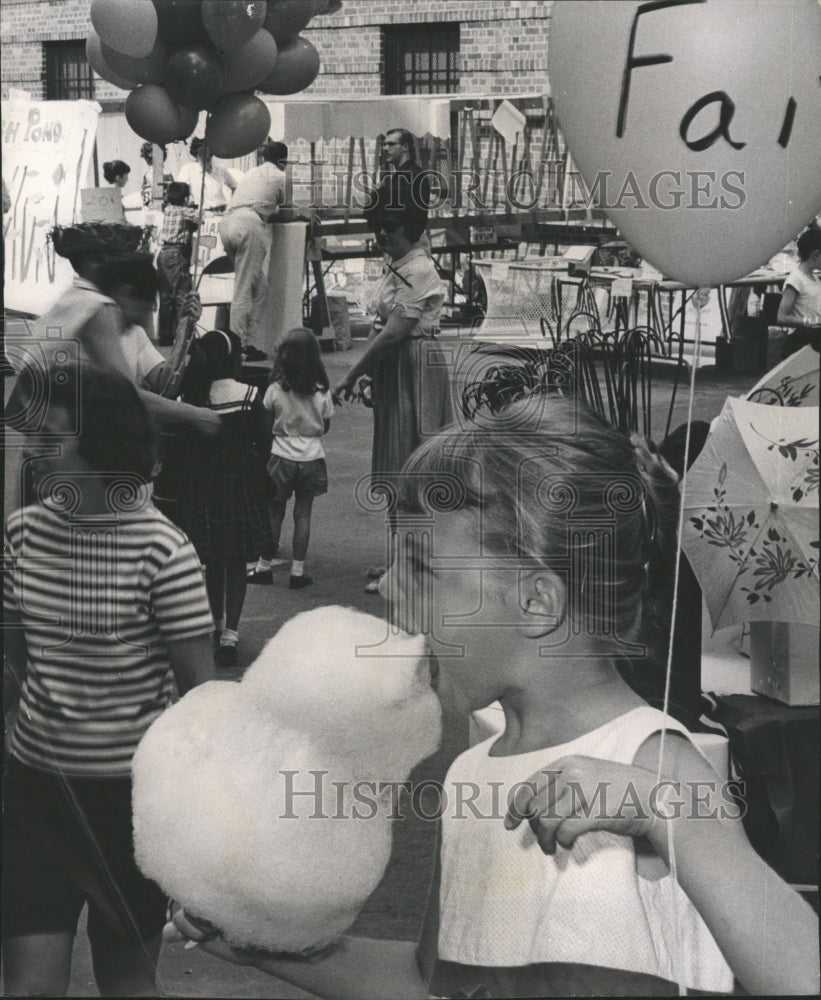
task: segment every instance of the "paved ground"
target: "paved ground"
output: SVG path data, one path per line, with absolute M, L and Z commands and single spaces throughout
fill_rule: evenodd
M 338 410 L 326 441 L 331 491 L 315 503 L 308 567 L 314 578 L 313 586 L 297 592 L 287 588 L 287 567 L 277 573 L 273 587 L 250 587 L 240 628 L 240 659 L 236 669 L 221 676 L 239 676 L 283 622 L 302 610 L 325 604 L 344 604 L 377 614 L 383 610 L 383 600 L 363 593 L 365 568 L 382 563 L 386 528 L 382 514 L 364 512 L 353 500 L 356 484 L 369 471 L 371 414 L 357 403 Z M 416 937 L 424 907 L 433 849 L 434 825 L 414 818 L 396 823 L 393 857 L 385 878 L 360 915 L 354 930 L 365 935 L 396 939 Z M 160 985 L 169 994 L 194 997 L 301 997 L 306 995 L 264 975 L 213 960 L 199 950 L 176 945 L 164 948 L 160 969 Z M 718 413 L 727 395 L 741 395 L 756 379 L 751 376 L 717 378 L 712 368 L 699 370 L 694 417 L 709 420 Z M 466 729 L 456 720 L 448 720 L 445 743 L 439 753 L 416 772 L 415 778 L 442 777 L 449 761 L 466 744 Z M 85 936 L 79 934 L 70 991 L 71 996 L 96 995 Z M 672 383 L 660 376 L 653 384 L 654 435 L 663 436 Z M 357 345 L 352 352 L 324 356 L 333 384 L 359 354 L 362 346 Z M 687 409 L 686 386 L 679 390 L 672 427 L 685 420 Z M 6 454 L 6 504 L 12 501 L 14 449 Z M 466 369 L 465 354 L 457 352 L 460 366 Z M 286 527 L 283 540 L 288 551 L 290 530 Z

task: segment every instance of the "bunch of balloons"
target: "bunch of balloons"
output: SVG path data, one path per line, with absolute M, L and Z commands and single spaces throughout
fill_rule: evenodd
M 271 117 L 265 104 L 253 91 L 281 95 L 296 93 L 311 85 L 319 72 L 320 62 L 316 48 L 298 34 L 315 15 L 339 9 L 338 0 L 91 0 L 92 30 L 86 42 L 86 56 L 94 71 L 117 87 L 131 91 L 124 108 L 128 124 L 140 137 L 160 145 L 187 138 L 195 129 L 200 111 L 208 110 L 205 139 L 210 150 L 219 157 L 231 159 L 251 152 L 267 139 Z

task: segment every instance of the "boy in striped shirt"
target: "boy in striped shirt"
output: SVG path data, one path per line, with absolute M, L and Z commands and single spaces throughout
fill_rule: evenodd
M 172 701 L 174 681 L 181 694 L 213 676 L 210 637 L 213 626 L 199 562 L 188 538 L 152 505 L 148 486 L 156 460 L 154 430 L 134 386 L 121 375 L 84 365 L 46 373 L 49 400 L 37 431 L 27 434 L 23 460 L 32 464 L 39 502 L 13 512 L 6 526 L 4 570 L 5 707 L 20 699 L 11 733 L 4 787 L 4 860 L 3 939 L 5 989 L 10 994 L 62 995 L 68 984 L 73 940 L 82 904 L 89 903 L 88 929 L 98 989 L 103 996 L 156 995 L 155 974 L 166 902 L 159 888 L 141 875 L 132 859 L 130 760 L 143 734 Z

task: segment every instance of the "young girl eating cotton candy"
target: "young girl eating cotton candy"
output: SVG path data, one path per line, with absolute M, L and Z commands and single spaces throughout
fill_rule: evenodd
M 345 938 L 334 952 L 309 964 L 277 956 L 253 957 L 258 967 L 322 996 L 368 998 L 484 995 L 496 997 L 563 995 L 670 995 L 683 988 L 730 993 L 734 976 L 752 993 L 812 993 L 818 990 L 817 924 L 810 907 L 755 855 L 744 834 L 736 804 L 682 726 L 646 704 L 620 676 L 614 660 L 640 656 L 675 534 L 678 493 L 674 475 L 639 442 L 609 428 L 571 401 L 543 396 L 517 403 L 466 428 L 445 430 L 415 451 L 398 482 L 398 539 L 396 559 L 383 585 L 399 623 L 410 631 L 425 631 L 439 667 L 435 683 L 443 704 L 467 713 L 500 701 L 506 722 L 503 732 L 465 751 L 451 766 L 442 792 L 441 845 L 420 944 Z M 179 912 L 176 926 L 196 941 L 205 937 Z M 206 947 L 236 961 L 249 961 L 213 939 Z

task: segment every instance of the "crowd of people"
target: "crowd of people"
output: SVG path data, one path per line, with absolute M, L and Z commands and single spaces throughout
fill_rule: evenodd
M 313 332 L 294 329 L 278 344 L 265 393 L 240 379 L 269 221 L 281 203 L 283 144 L 266 146 L 263 163 L 234 188 L 223 223 L 223 240 L 243 278 L 228 328 L 191 339 L 188 365 L 179 385 L 144 329 L 160 289 L 175 303 L 159 326 L 164 343 L 201 317 L 200 303 L 182 278 L 193 219 L 187 202 L 209 188 L 207 155 L 169 187 L 157 268 L 127 227 L 77 226 L 54 231 L 54 245 L 77 272 L 73 288 L 39 322 L 7 407 L 7 421 L 26 438 L 21 505 L 6 522 L 4 693 L 9 754 L 5 779 L 3 937 L 6 992 L 58 996 L 66 991 L 79 912 L 86 901 L 95 977 L 102 996 L 156 996 L 155 974 L 167 902 L 133 863 L 130 762 L 140 738 L 171 701 L 235 662 L 247 583 L 271 583 L 288 504 L 293 499 L 293 553 L 288 586 L 299 591 L 313 582 L 306 570 L 313 502 L 329 490 L 324 448 L 335 406 L 358 397 L 373 407 L 372 483 L 387 493 L 394 527 L 405 514 L 434 516 L 436 553 L 395 530 L 388 560 L 368 586 L 389 600 L 393 622 L 414 633 L 428 621 L 447 622 L 450 653 L 430 673 L 444 708 L 463 717 L 498 700 L 504 709 L 505 730 L 457 757 L 444 787 L 472 784 L 490 796 L 511 793 L 504 822 L 484 800 L 458 822 L 444 811 L 428 911 L 419 944 L 349 938 L 313 959 L 236 950 L 177 908 L 174 927 L 218 957 L 252 965 L 323 997 L 666 995 L 683 988 L 730 993 L 736 978 L 751 993 L 817 992 L 817 923 L 809 906 L 755 855 L 723 786 L 683 726 L 647 704 L 615 668 L 614 639 L 637 642 L 648 634 L 676 535 L 677 475 L 643 439 L 627 437 L 568 399 L 533 397 L 473 423 L 454 423 L 444 357 L 435 337 L 444 295 L 424 237 L 428 196 L 409 133 L 397 128 L 384 140 L 388 171 L 366 213 L 386 260 L 371 333 L 362 355 L 332 388 Z M 634 803 L 628 814 L 580 814 L 572 784 L 592 795 L 604 783 Z M 614 523 L 606 545 L 584 538 L 573 549 L 565 492 L 591 523 Z M 651 809 L 660 778 L 680 795 L 679 809 Z M 614 504 L 602 481 L 638 491 L 640 502 Z M 436 561 L 439 553 L 469 556 L 469 567 Z M 801 252 L 817 263 L 816 245 Z

